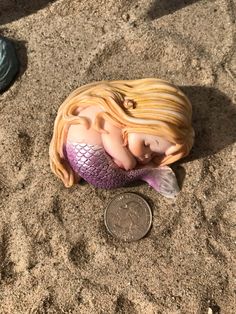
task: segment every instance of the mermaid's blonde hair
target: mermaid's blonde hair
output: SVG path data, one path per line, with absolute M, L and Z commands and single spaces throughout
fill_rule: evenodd
M 191 125 L 192 109 L 190 102 L 181 90 L 175 86 L 165 81 L 158 79 L 149 78 L 147 79 L 116 81 L 104 81 L 88 84 L 80 87 L 70 94 L 60 107 L 54 125 L 54 130 L 49 152 L 50 156 L 50 165 L 53 172 L 62 180 L 66 187 L 72 186 L 76 181 L 76 176 L 65 156 L 64 147 L 66 140 L 69 127 L 74 124 L 83 124 L 88 127 L 88 120 L 78 116 L 79 112 L 84 108 L 93 105 L 99 106 L 102 110 L 96 117 L 93 126 L 98 132 L 105 132 L 102 128 L 102 123 L 103 119 L 108 120 L 116 126 L 121 128 L 125 144 L 127 144 L 127 135 L 132 132 L 156 135 L 164 138 L 170 142 L 176 145 L 175 151 L 170 155 L 163 158 L 160 165 L 166 165 L 174 162 L 188 154 L 193 144 L 194 132 Z

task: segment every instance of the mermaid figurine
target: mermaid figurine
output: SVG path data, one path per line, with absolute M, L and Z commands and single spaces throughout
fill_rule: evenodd
M 70 94 L 60 107 L 54 125 L 54 130 L 50 148 L 50 163 L 52 171 L 61 179 L 66 187 L 70 187 L 82 178 L 96 187 L 108 189 L 121 187 L 137 180 L 144 180 L 157 191 L 166 197 L 173 198 L 179 191 L 177 181 L 174 173 L 168 165 L 189 154 L 191 148 L 193 144 L 194 132 L 191 124 L 192 108 L 189 100 L 179 88 L 163 80 L 152 78 L 147 79 L 97 82 L 80 87 Z

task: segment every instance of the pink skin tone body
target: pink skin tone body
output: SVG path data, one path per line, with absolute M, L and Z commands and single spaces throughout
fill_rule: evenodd
M 103 147 L 107 153 L 111 156 L 116 164 L 121 168 L 128 170 L 136 168 L 143 168 L 157 166 L 153 164 L 152 159 L 156 157 L 160 157 L 171 154 L 175 149 L 175 145 L 160 137 L 153 135 L 138 133 L 132 133 L 128 134 L 128 143 L 126 147 L 124 144 L 121 129 L 115 126 L 110 121 L 104 121 L 103 129 L 107 132 L 101 133 L 98 132 L 91 126 L 97 114 L 103 110 L 97 106 L 90 106 L 80 111 L 78 116 L 84 117 L 91 123 L 87 129 L 83 124 L 77 125 L 72 125 L 69 129 L 67 137 L 67 141 L 97 145 Z

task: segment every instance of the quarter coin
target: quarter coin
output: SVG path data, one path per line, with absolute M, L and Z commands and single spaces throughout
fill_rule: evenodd
M 128 242 L 136 241 L 142 238 L 146 235 L 150 228 L 152 223 L 152 212 L 150 207 L 148 203 L 140 196 L 134 193 L 123 193 L 113 198 L 106 208 L 104 217 L 105 225 L 109 233 L 113 236 L 121 240 Z

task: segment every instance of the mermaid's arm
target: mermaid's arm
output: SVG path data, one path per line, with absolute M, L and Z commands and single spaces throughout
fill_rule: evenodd
M 114 162 L 121 168 L 125 168 L 123 169 L 128 170 L 134 169 L 137 163 L 136 159 L 134 158 L 127 148 L 123 146 L 123 143 L 118 139 L 120 138 L 113 138 L 115 137 L 109 134 L 102 134 L 102 138 L 103 146 L 106 152 L 112 157 Z
M 101 135 L 103 146 L 106 152 L 112 157 L 114 161 L 120 168 L 124 168 L 125 170 L 129 170 L 134 169 L 137 164 L 137 162 L 133 155 L 130 152 L 124 145 L 124 143 L 122 135 L 121 130 L 110 123 L 110 122 L 106 121 L 104 123 L 104 130 L 107 131 L 101 134 Z

